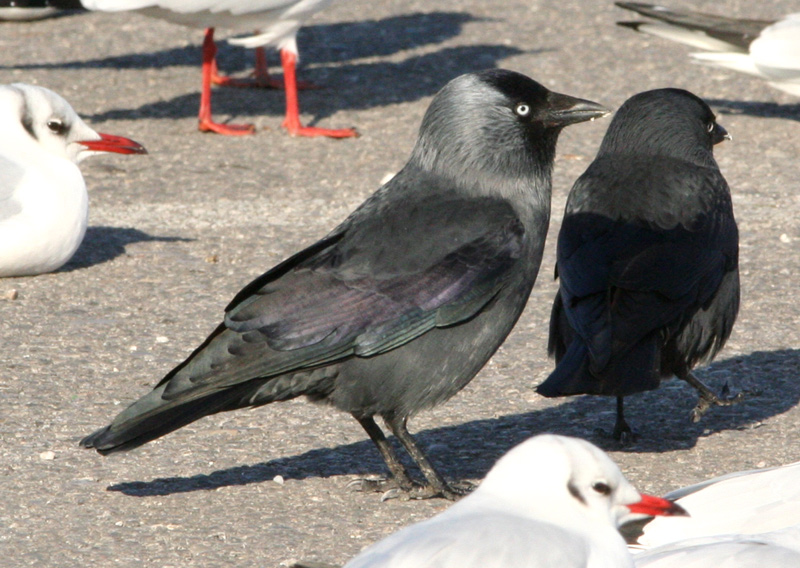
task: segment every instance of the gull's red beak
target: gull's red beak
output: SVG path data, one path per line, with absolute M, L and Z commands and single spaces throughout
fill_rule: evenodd
M 118 136 L 102 133 L 97 133 L 101 136 L 101 140 L 81 141 L 79 143 L 92 151 L 117 153 L 124 154 L 147 154 L 146 149 L 138 143 L 130 139 Z
M 682 507 L 676 503 L 659 497 L 655 497 L 650 495 L 642 494 L 639 502 L 627 505 L 628 509 L 633 513 L 651 516 L 689 516 L 688 512 Z

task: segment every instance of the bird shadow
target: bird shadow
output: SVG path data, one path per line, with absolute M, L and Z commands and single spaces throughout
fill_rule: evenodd
M 303 113 L 312 115 L 311 126 L 339 111 L 365 109 L 418 100 L 434 94 L 450 79 L 461 74 L 498 66 L 499 61 L 524 52 L 516 47 L 496 44 L 444 47 L 432 53 L 421 54 L 413 50 L 435 46 L 460 35 L 465 24 L 487 20 L 464 12 L 438 11 L 429 13 L 415 13 L 374 20 L 312 25 L 301 28 L 298 39 L 305 67 L 300 70 L 303 79 L 323 88 L 302 91 L 301 99 Z M 76 61 L 14 65 L 13 69 L 85 69 L 90 68 L 129 69 L 181 66 L 200 66 L 200 49 L 197 44 L 163 50 Z M 256 115 L 282 116 L 286 110 L 283 93 L 266 93 L 259 89 L 216 89 L 213 99 L 215 115 L 246 116 Z M 99 123 L 109 120 L 172 119 L 195 117 L 200 94 L 199 90 L 172 98 L 149 102 L 137 108 L 113 108 L 84 117 Z M 221 68 L 228 74 L 253 68 L 251 51 L 221 41 L 217 58 Z M 398 54 L 408 53 L 407 57 L 398 62 Z M 4 70 L 13 66 L 0 66 Z
M 780 104 L 773 102 L 749 101 L 735 101 L 724 99 L 712 99 L 707 101 L 712 106 L 721 114 L 755 116 L 753 117 L 786 119 L 800 121 L 800 104 Z
M 188 242 L 194 240 L 180 237 L 152 236 L 135 228 L 122 228 L 103 226 L 88 227 L 83 241 L 73 257 L 61 268 L 60 272 L 67 272 L 85 268 L 112 260 L 117 257 L 125 254 L 127 245 L 142 242 Z
M 400 52 L 434 44 L 439 44 L 459 35 L 466 23 L 488 21 L 468 13 L 438 11 L 429 13 L 415 13 L 375 20 L 309 25 L 302 27 L 298 33 L 298 40 L 303 60 L 316 63 L 334 63 L 366 57 L 390 56 Z M 36 69 L 143 69 L 176 66 L 199 66 L 201 59 L 200 41 L 203 35 L 197 30 L 198 44 L 155 51 L 57 63 L 37 63 L 0 66 L 0 70 L 7 69 L 29 70 Z M 243 71 L 252 67 L 252 50 L 220 41 L 218 45 L 217 59 L 220 67 L 229 72 Z
M 696 374 L 716 389 L 726 382 L 750 393 L 744 401 L 733 407 L 711 409 L 699 424 L 689 422 L 689 413 L 696 400 L 693 388 L 677 380 L 666 381 L 660 389 L 628 398 L 626 417 L 640 436 L 634 443 L 623 446 L 602 431 L 613 426 L 615 411 L 614 398 L 586 396 L 570 398 L 555 406 L 539 410 L 421 431 L 414 436 L 421 446 L 427 450 L 443 474 L 454 479 L 481 479 L 499 457 L 515 445 L 533 435 L 548 432 L 585 438 L 606 450 L 634 452 L 666 452 L 694 447 L 699 439 L 722 431 L 756 429 L 764 419 L 782 413 L 795 406 L 800 398 L 800 350 L 757 351 L 717 362 Z M 188 477 L 173 477 L 109 485 L 108 490 L 138 497 L 159 496 L 270 481 L 279 475 L 286 479 L 300 480 L 312 477 L 383 475 L 386 470 L 370 440 L 356 443 L 312 450 L 298 455 L 278 458 L 254 465 L 245 465 Z M 400 452 L 408 468 L 414 469 L 404 452 Z
M 435 94 L 450 79 L 461 74 L 496 67 L 499 60 L 521 53 L 519 49 L 506 46 L 475 45 L 447 48 L 433 53 L 415 56 L 400 62 L 381 62 L 348 64 L 336 68 L 337 84 L 335 96 L 331 96 L 329 90 L 324 88 L 304 91 L 301 103 L 304 112 L 314 115 L 311 125 L 341 110 L 357 110 L 415 101 Z M 254 90 L 225 89 L 216 91 L 214 98 L 214 112 L 218 115 L 267 115 L 282 116 L 286 109 L 282 94 L 275 96 Z M 186 118 L 195 116 L 200 95 L 198 91 L 169 99 L 146 104 L 134 109 L 112 109 L 84 117 L 96 123 L 112 120 L 131 120 L 149 118 Z M 315 84 L 329 84 L 330 70 L 315 68 L 305 77 Z M 351 89 L 341 83 L 348 83 Z

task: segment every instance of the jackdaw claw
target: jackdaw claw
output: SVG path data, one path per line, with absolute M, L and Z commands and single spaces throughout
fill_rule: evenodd
M 371 476 L 353 480 L 346 485 L 346 489 L 350 489 L 354 491 L 368 493 L 387 493 L 391 491 L 407 491 L 411 489 L 410 487 L 405 489 L 393 478 L 382 477 L 378 476 Z
M 702 389 L 691 383 L 698 390 L 699 396 L 698 402 L 690 414 L 691 421 L 695 423 L 699 421 L 711 406 L 731 406 L 738 403 L 744 399 L 746 395 L 745 391 L 740 392 L 733 396 L 730 395 L 730 389 L 727 381 L 722 388 L 718 396 L 702 383 L 698 382 Z
M 468 481 L 460 481 L 452 484 L 447 484 L 443 487 L 436 487 L 432 485 L 417 485 L 409 491 L 403 492 L 397 489 L 395 494 L 388 497 L 385 493 L 381 501 L 393 498 L 398 498 L 402 500 L 425 500 L 435 498 L 443 498 L 452 501 L 456 501 L 472 492 L 478 486 Z
M 414 481 L 411 487 L 405 487 L 392 478 L 378 477 L 367 477 L 354 480 L 348 483 L 345 488 L 360 492 L 382 493 L 380 500 L 384 502 L 392 499 L 407 500 L 424 500 L 434 498 L 442 498 L 453 501 L 457 500 L 473 491 L 477 485 L 468 481 L 460 481 L 440 487 Z

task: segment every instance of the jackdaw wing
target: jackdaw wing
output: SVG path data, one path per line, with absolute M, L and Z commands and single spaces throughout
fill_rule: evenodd
M 229 305 L 224 322 L 197 352 L 159 384 L 167 383 L 163 398 L 194 396 L 256 378 L 262 378 L 323 365 L 352 356 L 369 357 L 403 345 L 435 327 L 453 326 L 479 312 L 514 274 L 520 260 L 525 231 L 513 208 L 504 201 L 493 199 L 472 199 L 452 196 L 447 199 L 428 201 L 423 212 L 408 207 L 387 210 L 371 228 L 344 225 L 330 236 L 251 282 Z M 460 223 L 429 223 L 435 219 L 442 220 L 443 210 L 459 216 Z M 424 229 L 427 237 L 425 243 L 413 238 Z M 393 230 L 402 224 L 402 234 Z
M 683 214 L 683 222 L 667 229 L 645 222 L 611 218 L 593 213 L 575 213 L 566 217 L 559 238 L 558 271 L 561 281 L 561 293 L 569 323 L 586 342 L 595 364 L 602 368 L 621 345 L 631 347 L 658 328 L 681 324 L 697 310 L 707 308 L 725 275 L 737 267 L 738 235 L 733 217 L 712 211 L 707 213 Z M 716 176 L 709 176 L 707 183 L 720 183 Z

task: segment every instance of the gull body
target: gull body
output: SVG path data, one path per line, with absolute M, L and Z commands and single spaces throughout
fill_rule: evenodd
M 611 459 L 597 447 L 581 439 L 545 434 L 529 439 L 511 450 L 497 462 L 477 489 L 437 516 L 406 528 L 369 547 L 345 565 L 345 568 L 506 568 L 632 568 L 633 561 L 617 529 L 619 522 L 633 511 L 647 510 L 653 514 L 666 515 L 682 514 L 682 510 L 666 500 L 640 495 L 624 477 Z
M 98 133 L 85 124 L 67 102 L 57 94 L 45 88 L 23 84 L 0 85 L 0 216 L 0 277 L 35 275 L 56 270 L 70 259 L 83 239 L 88 221 L 88 194 L 78 163 L 90 155 L 107 152 L 126 153 L 145 153 L 144 148 L 129 139 Z
M 635 556 L 635 568 L 706 568 L 710 567 L 727 568 L 784 568 L 800 566 L 800 525 L 760 534 L 732 534 L 688 539 L 660 546 Z
M 789 14 L 778 20 L 764 20 L 727 17 L 690 11 L 679 11 L 656 5 L 630 2 L 616 2 L 619 7 L 633 11 L 653 19 L 647 21 L 619 22 L 622 26 L 684 44 L 704 51 L 690 54 L 692 58 L 699 63 L 725 68 L 764 79 L 773 87 L 796 96 L 800 96 L 800 13 Z
M 800 461 L 774 468 L 736 472 L 718 477 L 670 492 L 665 498 L 675 501 L 688 511 L 691 516 L 665 522 L 657 518 L 637 523 L 640 527 L 634 530 L 633 525 L 623 527 L 623 533 L 631 540 L 635 539 L 638 548 L 648 549 L 693 538 L 710 537 L 729 534 L 750 535 L 770 532 L 800 525 Z

